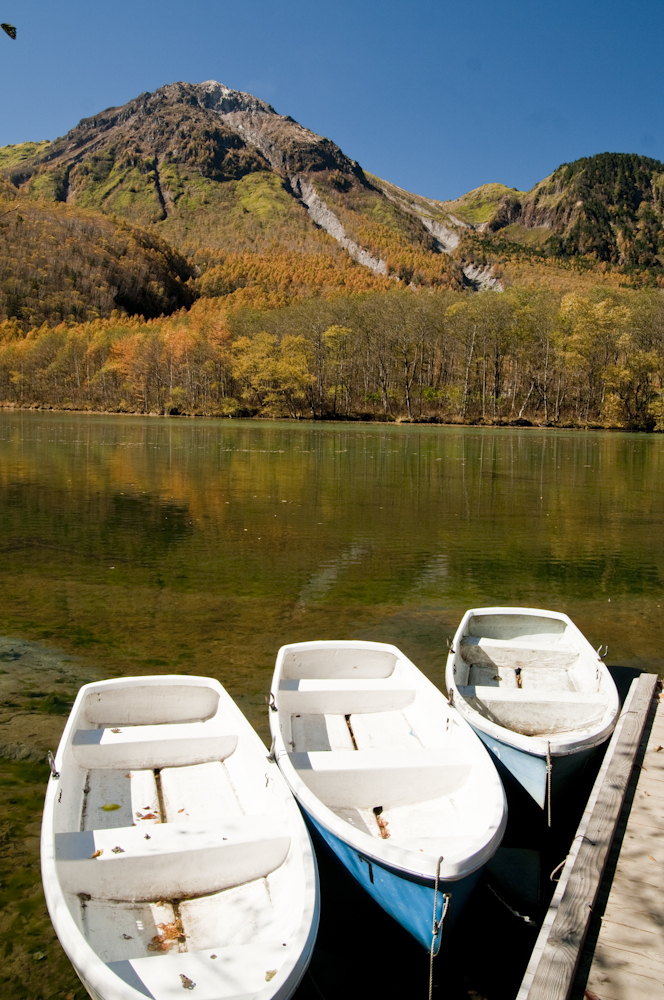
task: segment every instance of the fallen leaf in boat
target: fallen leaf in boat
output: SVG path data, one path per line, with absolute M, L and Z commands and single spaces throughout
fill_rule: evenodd
M 652 856 L 648 856 L 650 859 L 651 860 L 656 863 L 656 859 Z
M 662 750 L 662 745 L 657 745 L 659 746 L 654 747 L 654 752 L 658 752 Z
M 156 814 L 152 813 L 148 813 L 143 815 L 137 814 L 139 819 L 144 819 L 142 820 L 151 819 L 156 819 L 158 818 Z
M 180 973 L 180 977 L 183 988 L 190 990 L 194 989 L 196 985 L 193 981 L 186 976 Z
M 123 933 L 122 938 L 126 940 L 131 940 L 133 939 L 132 936 L 125 933 Z
M 377 822 L 379 827 L 380 833 L 382 839 L 390 839 L 390 833 L 388 827 L 388 822 L 380 816 L 377 816 Z
M 38 951 L 32 954 L 32 956 L 34 961 L 39 961 L 45 958 L 46 958 L 46 953 Z
M 121 853 L 125 853 L 124 849 L 118 846 L 117 846 L 112 849 L 112 853 L 117 854 Z
M 270 970 L 266 971 L 265 976 L 265 980 L 268 982 L 272 980 L 277 973 L 277 969 L 272 969 L 274 970 Z
M 113 733 L 119 733 L 122 731 L 118 728 L 112 728 L 110 731 Z
M 110 812 L 111 811 L 115 811 L 121 808 L 120 804 L 112 803 L 107 803 L 101 806 L 101 808 L 104 811 Z
M 151 839 L 150 835 L 146 834 L 144 837 L 144 839 L 149 840 Z
M 216 959 L 217 957 L 217 955 L 215 954 L 213 954 L 209 957 L 212 959 Z
M 90 856 L 90 859 L 94 859 L 100 857 L 103 853 L 103 849 L 99 849 Z
M 185 811 L 184 808 L 178 810 L 178 814 L 179 814 Z
M 167 951 L 171 944 L 165 942 L 157 935 L 152 938 L 147 947 L 149 951 Z

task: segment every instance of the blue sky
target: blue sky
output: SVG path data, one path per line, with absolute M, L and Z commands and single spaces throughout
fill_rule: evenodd
M 639 0 L 558 0 L 554 3 L 537 0 L 412 1 L 283 0 L 159 0 L 85 0 L 1 0 L 0 19 L 17 25 L 18 41 L 0 36 L 0 69 L 4 99 L 0 119 L 0 145 L 60 136 L 84 117 L 175 80 L 198 82 L 211 78 L 260 97 L 315 131 L 330 138 L 368 170 L 407 189 L 433 198 L 451 198 L 490 180 L 527 190 L 561 163 L 603 151 L 635 152 L 664 160 L 664 3 Z

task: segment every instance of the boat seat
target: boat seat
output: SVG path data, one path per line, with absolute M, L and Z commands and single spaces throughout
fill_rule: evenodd
M 522 668 L 543 665 L 555 666 L 566 669 L 574 665 L 579 655 L 578 651 L 572 647 L 563 645 L 553 647 L 551 643 L 539 643 L 530 639 L 522 644 L 515 640 L 504 640 L 482 637 L 464 636 L 459 645 L 461 658 L 469 664 L 486 667 Z
M 224 759 L 232 754 L 237 747 L 238 735 L 226 733 L 216 722 L 195 723 L 173 724 L 80 730 L 73 735 L 72 748 L 75 761 L 81 768 L 128 769 L 137 770 L 184 766 Z
M 525 735 L 555 734 L 589 726 L 600 720 L 607 707 L 606 699 L 598 694 L 586 694 L 570 691 L 548 691 L 518 688 L 479 686 L 458 686 L 458 693 L 481 715 L 501 726 Z
M 55 834 L 55 850 L 59 879 L 64 890 L 76 894 L 85 893 L 93 897 L 112 900 L 149 901 L 207 895 L 266 876 L 284 863 L 290 847 L 290 836 L 286 828 L 269 816 L 258 815 L 233 819 L 209 828 L 170 823 L 150 826 L 148 836 L 144 826 Z
M 254 942 L 250 944 L 212 948 L 208 950 L 166 954 L 108 963 L 108 968 L 126 983 L 147 997 L 174 998 L 187 995 L 182 989 L 192 990 L 196 1000 L 248 1000 L 260 993 L 278 972 L 289 955 L 290 948 L 284 946 L 283 939 L 279 938 L 273 942 Z M 196 986 L 189 986 L 183 977 Z
M 332 679 L 281 679 L 279 685 L 278 703 L 279 709 L 292 714 L 327 714 L 343 715 L 400 710 L 409 706 L 414 701 L 415 689 L 387 679 L 336 680 Z
M 346 719 L 343 715 L 298 713 L 291 717 L 291 728 L 293 749 L 299 751 L 307 750 L 316 751 L 354 750 L 353 741 Z
M 468 676 L 468 686 L 474 686 L 478 685 L 496 687 L 501 686 L 507 688 L 517 689 L 519 686 L 517 675 L 515 668 L 502 666 L 471 664 Z
M 470 765 L 446 751 L 421 749 L 411 750 L 398 749 L 394 750 L 371 749 L 367 750 L 294 752 L 287 755 L 301 780 L 329 807 L 392 807 L 449 795 L 464 785 L 470 774 Z

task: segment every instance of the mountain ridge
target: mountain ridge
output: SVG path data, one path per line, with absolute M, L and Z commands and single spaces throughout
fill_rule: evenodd
M 232 294 L 239 280 L 284 294 L 284 253 L 291 255 L 297 294 L 324 295 L 345 287 L 380 291 L 392 286 L 499 290 L 516 281 L 562 285 L 588 274 L 620 284 L 664 284 L 664 163 L 634 154 L 600 154 L 562 165 L 527 192 L 491 182 L 448 202 L 411 193 L 367 172 L 336 145 L 259 98 L 212 80 L 197 84 L 175 82 L 84 119 L 54 142 L 30 142 L 0 149 L 0 191 L 9 213 L 17 200 L 30 206 L 32 232 L 55 232 L 65 218 L 48 212 L 47 205 L 60 204 L 62 211 L 87 211 L 90 231 L 94 214 L 135 229 L 132 245 L 141 246 L 153 262 L 142 267 L 145 274 L 159 273 L 162 291 L 154 295 L 121 295 L 124 278 L 110 281 L 116 299 L 104 298 L 103 316 L 112 307 L 138 309 L 143 301 L 150 316 L 160 302 L 177 308 L 199 295 Z M 32 288 L 43 271 L 17 268 L 11 263 L 11 244 L 5 239 L 6 279 L 0 288 L 0 316 L 42 316 L 35 306 L 16 307 L 21 296 L 33 303 Z M 87 287 L 80 260 L 67 281 Z M 48 281 L 64 281 L 62 269 L 50 268 Z M 249 267 L 241 255 L 255 253 L 258 267 Z M 107 223 L 97 223 L 101 240 L 108 240 Z M 15 225 L 3 235 L 23 240 Z M 352 269 L 358 266 L 368 275 L 358 281 Z M 122 257 L 123 239 L 110 241 Z M 43 315 L 68 317 L 56 308 Z M 270 268 L 282 275 L 271 283 Z M 37 259 L 40 253 L 30 250 L 26 259 Z M 166 259 L 162 245 L 176 256 Z M 166 264 L 154 264 L 160 253 Z M 24 281 L 25 293 L 15 290 Z

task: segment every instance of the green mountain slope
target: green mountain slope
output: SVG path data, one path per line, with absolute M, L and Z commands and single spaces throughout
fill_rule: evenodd
M 277 246 L 308 253 L 350 254 L 380 274 L 404 275 L 426 284 L 462 288 L 463 276 L 459 266 L 437 247 L 419 218 L 391 201 L 336 144 L 308 130 L 260 100 L 212 81 L 202 84 L 175 83 L 84 120 L 62 138 L 19 155 L 16 146 L 3 164 L 0 150 L 0 171 L 21 197 L 91 209 L 155 229 L 165 240 L 182 250 L 267 251 Z
M 507 189 L 490 207 L 486 199 L 483 225 L 473 227 L 484 232 L 483 238 L 467 240 L 467 247 L 513 258 L 558 260 L 562 263 L 577 262 L 585 267 L 609 268 L 625 275 L 655 282 L 664 275 L 664 163 L 634 154 L 603 153 L 561 166 L 527 193 Z M 467 203 L 477 192 L 472 192 L 458 201 Z

